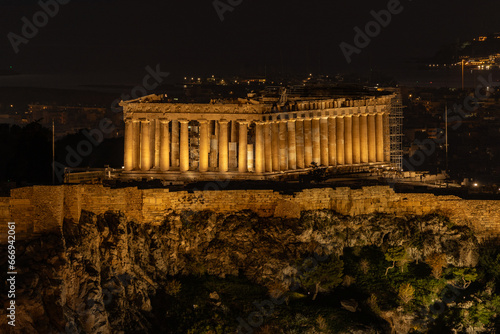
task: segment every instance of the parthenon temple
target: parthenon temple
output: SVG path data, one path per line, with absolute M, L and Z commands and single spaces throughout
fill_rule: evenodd
M 391 164 L 390 125 L 391 106 L 396 94 L 352 99 L 340 98 L 296 99 L 283 104 L 242 99 L 225 102 L 203 104 L 166 102 L 161 95 L 152 95 L 120 103 L 124 110 L 125 139 L 124 175 L 131 178 L 188 179 L 265 179 L 281 173 L 298 173 L 307 171 L 311 164 L 333 168 L 349 166 L 378 166 Z

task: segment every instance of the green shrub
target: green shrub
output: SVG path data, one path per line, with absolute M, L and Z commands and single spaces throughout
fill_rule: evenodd
M 313 300 L 315 300 L 318 294 L 320 288 L 327 291 L 331 291 L 340 284 L 343 282 L 343 261 L 336 257 L 332 256 L 329 260 L 320 263 L 310 269 L 314 263 L 305 263 L 311 260 L 306 260 L 303 267 L 310 268 L 299 277 L 299 281 L 303 288 L 307 289 L 310 293 L 314 290 Z
M 474 282 L 479 277 L 475 268 L 463 268 L 453 267 L 446 271 L 447 275 L 446 276 L 447 278 L 452 280 L 452 284 L 457 288 L 462 289 L 467 289 L 473 281 Z
M 388 267 L 386 270 L 386 277 L 389 270 L 390 269 L 394 268 L 396 263 L 398 263 L 398 267 L 402 268 L 401 269 L 402 273 L 406 267 L 407 262 L 408 262 L 406 249 L 402 246 L 397 246 L 399 247 L 393 247 L 389 248 L 385 254 L 385 256 L 386 260 L 392 262 L 392 267 Z
M 404 304 L 408 304 L 412 299 L 413 301 L 415 289 L 413 287 L 410 283 L 403 283 L 399 288 L 398 295 L 401 300 L 403 303 Z
M 180 293 L 182 286 L 182 284 L 178 281 L 174 279 L 174 280 L 167 282 L 165 286 L 165 291 L 167 295 L 174 296 L 174 297 L 178 295 Z
M 487 300 L 476 301 L 471 308 L 468 309 L 467 312 L 462 312 L 462 316 L 464 316 L 464 323 L 471 326 L 476 327 L 487 326 L 491 324 L 494 319 L 500 312 L 500 296 L 495 296 L 491 299 Z

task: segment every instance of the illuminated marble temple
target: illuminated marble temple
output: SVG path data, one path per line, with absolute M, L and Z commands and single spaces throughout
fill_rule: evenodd
M 307 171 L 313 162 L 331 168 L 369 166 L 391 166 L 390 115 L 395 93 L 377 97 L 371 96 L 353 99 L 343 98 L 309 98 L 289 100 L 284 106 L 275 101 L 243 99 L 204 104 L 167 102 L 162 95 L 152 95 L 119 103 L 123 107 L 125 126 L 124 176 L 130 178 L 155 178 L 168 180 L 199 179 L 266 179 L 285 173 L 295 174 Z

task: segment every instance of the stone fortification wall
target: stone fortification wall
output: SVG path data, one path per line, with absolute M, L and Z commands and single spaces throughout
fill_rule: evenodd
M 121 211 L 130 219 L 138 222 L 158 224 L 168 212 L 188 210 L 195 211 L 208 210 L 223 213 L 251 210 L 264 217 L 271 216 L 294 218 L 299 216 L 302 210 L 333 210 L 344 215 L 354 215 L 371 214 L 376 212 L 400 215 L 413 214 L 420 215 L 440 211 L 449 216 L 454 223 L 473 227 L 480 237 L 500 237 L 500 201 L 487 201 L 465 200 L 452 196 L 435 196 L 431 194 L 396 194 L 388 187 L 366 187 L 361 189 L 337 188 L 308 189 L 291 195 L 285 195 L 269 190 L 242 190 L 186 192 L 170 192 L 166 189 L 147 189 L 143 190 L 135 188 L 112 189 L 97 185 L 66 185 L 53 187 L 47 186 L 38 186 L 15 189 L 11 191 L 11 196 L 0 198 L 0 243 L 6 242 L 7 221 L 16 221 L 16 238 L 33 237 L 47 231 L 60 230 L 64 219 L 70 219 L 78 223 L 82 209 L 99 214 L 108 211 Z

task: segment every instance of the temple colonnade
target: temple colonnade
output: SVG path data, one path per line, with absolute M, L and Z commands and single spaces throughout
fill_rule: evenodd
M 202 173 L 209 172 L 268 173 L 299 170 L 309 167 L 313 162 L 320 166 L 343 166 L 389 162 L 389 110 L 385 104 L 360 107 L 322 108 L 315 110 L 301 110 L 300 106 L 294 111 L 255 114 L 235 113 L 185 114 L 167 113 L 130 113 L 125 119 L 125 162 L 124 167 L 126 172 L 154 172 L 158 173 L 174 171 L 184 172 L 195 171 Z M 190 153 L 191 143 L 194 139 L 197 144 L 197 159 L 193 159 Z

